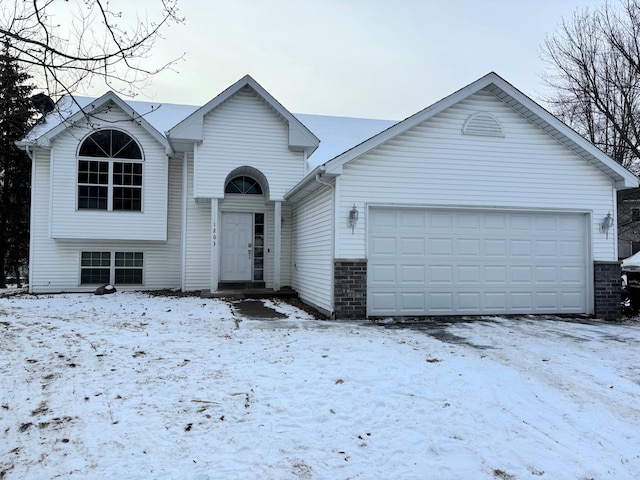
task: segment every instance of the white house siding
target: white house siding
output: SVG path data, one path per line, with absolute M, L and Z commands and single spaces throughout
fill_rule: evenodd
M 50 178 L 49 169 L 50 163 L 47 153 L 41 151 L 37 154 L 36 174 L 33 186 L 35 190 L 35 205 L 31 231 L 32 237 L 32 269 L 29 288 L 35 293 L 70 291 L 92 291 L 96 286 L 80 286 L 80 259 L 82 251 L 107 251 L 144 252 L 144 286 L 119 286 L 118 289 L 145 289 L 176 288 L 180 286 L 180 253 L 181 231 L 180 215 L 182 198 L 181 177 L 181 161 L 170 161 L 171 181 L 168 190 L 169 219 L 166 241 L 94 240 L 63 240 L 49 238 L 49 182 Z
M 264 272 L 265 278 L 265 285 L 268 289 L 273 287 L 274 279 L 273 275 L 274 271 L 274 206 L 272 202 L 265 203 L 264 197 L 252 195 L 227 195 L 223 201 L 219 203 L 220 212 L 240 212 L 265 213 L 265 268 Z M 289 286 L 291 283 L 290 264 L 291 256 L 291 234 L 290 230 L 291 220 L 291 210 L 290 206 L 282 205 L 281 254 L 281 286 Z
M 342 175 L 338 210 L 345 218 L 337 221 L 340 241 L 336 258 L 366 258 L 366 205 L 399 205 L 446 206 L 536 210 L 544 209 L 592 213 L 592 250 L 594 260 L 615 260 L 615 233 L 610 231 L 608 237 L 599 231 L 599 224 L 608 212 L 615 212 L 611 180 L 512 110 L 487 91 L 474 95 L 346 165 Z M 504 138 L 461 135 L 462 127 L 469 116 L 480 111 L 490 112 L 502 125 Z M 355 203 L 361 213 L 353 235 L 346 223 L 346 216 Z
M 209 289 L 211 285 L 211 272 L 210 268 L 211 252 L 211 240 L 210 236 L 211 222 L 211 203 L 196 203 L 193 194 L 193 155 L 189 153 L 188 158 L 186 213 L 186 235 L 185 278 L 185 291 Z
M 292 215 L 292 249 L 293 253 L 292 286 L 298 293 L 302 300 L 330 314 L 333 310 L 333 247 L 332 224 L 332 206 L 333 190 L 327 187 L 323 188 L 293 206 Z
M 106 120 L 92 119 L 93 129 L 85 125 L 68 129 L 53 141 L 51 153 L 52 166 L 51 215 L 51 237 L 61 239 L 132 240 L 167 240 L 167 202 L 166 195 L 168 168 L 168 162 L 165 150 L 149 133 L 140 126 L 131 121 L 130 117 L 115 108 L 109 112 L 99 115 Z M 100 128 L 109 128 L 122 129 L 132 135 L 140 144 L 144 154 L 143 177 L 143 201 L 142 212 L 77 210 L 77 151 L 80 143 L 89 133 Z
M 273 200 L 279 199 L 302 178 L 304 166 L 303 153 L 290 151 L 288 147 L 288 126 L 284 120 L 254 95 L 250 89 L 245 88 L 205 117 L 203 128 L 203 143 L 196 146 L 195 196 L 206 198 L 222 198 L 224 194 L 224 184 L 228 174 L 237 167 L 250 166 L 260 170 L 267 178 L 269 185 L 269 198 Z

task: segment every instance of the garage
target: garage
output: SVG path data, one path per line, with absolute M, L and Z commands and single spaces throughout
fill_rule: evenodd
M 367 269 L 367 316 L 520 314 L 565 313 L 588 313 L 589 268 L 587 214 L 576 213 L 436 209 L 371 207 L 368 214 Z

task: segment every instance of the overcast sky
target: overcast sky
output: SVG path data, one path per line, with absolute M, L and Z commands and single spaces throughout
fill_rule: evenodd
M 153 101 L 202 105 L 248 72 L 291 112 L 401 120 L 493 70 L 535 100 L 540 101 L 545 90 L 541 78 L 545 66 L 540 58 L 540 47 L 546 36 L 556 31 L 562 17 L 569 18 L 576 8 L 600 6 L 605 0 L 181 0 L 181 12 L 186 18 L 186 25 L 172 27 L 153 53 L 159 59 L 186 53 L 186 60 L 176 65 L 178 73 L 166 72 L 157 77 L 147 92 Z M 144 4 L 157 4 L 158 0 L 144 0 Z

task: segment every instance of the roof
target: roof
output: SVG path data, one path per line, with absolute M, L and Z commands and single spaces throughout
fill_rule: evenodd
M 303 114 L 294 114 L 295 119 L 319 139 L 319 145 L 309 159 L 309 164 L 313 167 L 327 161 L 396 123 L 397 121 Z M 63 130 L 81 110 L 90 107 L 95 110 L 99 98 L 81 96 L 71 97 L 65 96 L 58 101 L 54 110 L 42 118 L 19 143 L 22 146 L 38 146 L 47 148 L 58 129 Z M 127 100 L 120 100 L 132 111 L 135 118 L 143 118 L 157 133 L 170 131 L 176 124 L 185 120 L 202 108 L 198 106 Z M 113 92 L 107 98 L 118 97 Z
M 309 166 L 315 167 L 326 162 L 395 124 L 398 121 L 388 120 L 370 119 L 302 114 L 294 114 L 297 118 L 321 139 L 320 145 L 309 159 Z
M 174 115 L 176 107 L 161 109 L 164 105 L 145 102 L 125 101 L 113 92 L 108 92 L 102 96 L 96 99 L 88 97 L 62 97 L 54 110 L 42 118 L 17 144 L 22 147 L 33 146 L 44 148 L 50 148 L 51 142 L 70 126 L 80 121 L 84 121 L 89 116 L 94 116 L 98 119 L 101 112 L 111 104 L 115 105 L 152 135 L 159 143 L 163 145 L 169 154 L 171 150 L 169 143 L 159 129 L 167 120 L 170 109 Z
M 285 196 L 289 201 L 298 198 L 309 193 L 320 186 L 315 180 L 317 173 L 329 177 L 339 175 L 344 165 L 381 145 L 483 89 L 487 89 L 506 104 L 559 142 L 611 178 L 618 189 L 638 187 L 638 178 L 530 98 L 495 73 L 491 72 L 465 87 L 355 146 L 318 166 Z
M 251 89 L 258 97 L 287 123 L 289 130 L 289 147 L 295 150 L 306 151 L 308 155 L 317 149 L 320 141 L 314 134 L 249 75 L 246 75 L 206 104 L 198 109 L 167 132 L 167 137 L 175 148 L 180 149 L 195 142 L 201 142 L 203 138 L 203 122 L 205 116 L 228 100 L 245 87 Z

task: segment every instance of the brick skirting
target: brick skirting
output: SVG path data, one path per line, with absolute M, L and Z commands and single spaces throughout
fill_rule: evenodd
M 620 262 L 594 262 L 594 298 L 595 316 L 602 318 L 617 318 L 621 316 L 621 309 L 620 305 L 621 297 L 621 267 Z
M 366 319 L 367 289 L 367 261 L 363 259 L 361 260 L 336 260 L 334 263 L 334 310 L 336 319 Z

